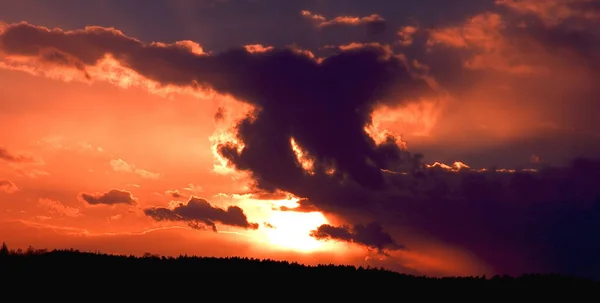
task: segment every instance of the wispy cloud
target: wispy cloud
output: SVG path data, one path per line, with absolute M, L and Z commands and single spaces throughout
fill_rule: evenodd
M 152 172 L 142 169 L 138 168 L 134 165 L 128 163 L 122 159 L 116 159 L 110 161 L 110 165 L 115 172 L 133 173 L 137 174 L 142 177 L 148 179 L 156 179 L 160 178 L 161 174 L 159 173 Z

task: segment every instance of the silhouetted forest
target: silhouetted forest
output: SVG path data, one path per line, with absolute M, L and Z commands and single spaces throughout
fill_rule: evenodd
M 309 266 L 291 262 L 236 257 L 226 258 L 201 257 L 182 255 L 178 257 L 166 257 L 147 253 L 142 257 L 86 252 L 75 250 L 51 250 L 29 248 L 25 250 L 11 250 L 3 243 L 0 253 L 0 271 L 4 276 L 19 273 L 34 276 L 51 273 L 60 276 L 64 274 L 83 279 L 103 277 L 107 279 L 124 275 L 143 273 L 154 279 L 161 279 L 161 277 L 174 277 L 174 274 L 193 274 L 201 280 L 203 276 L 214 281 L 215 276 L 246 277 L 269 281 L 276 279 L 288 279 L 293 282 L 328 281 L 336 285 L 350 281 L 356 283 L 370 282 L 389 287 L 393 285 L 409 290 L 414 287 L 444 288 L 448 287 L 456 289 L 475 289 L 479 288 L 494 289 L 517 289 L 530 288 L 551 290 L 555 289 L 590 288 L 597 289 L 600 283 L 590 280 L 558 275 L 548 275 L 534 274 L 517 277 L 503 276 L 454 277 L 436 278 L 403 274 L 379 268 L 368 268 L 340 265 L 325 265 Z M 307 287 L 306 291 L 313 291 Z M 155 275 L 159 273 L 167 275 Z M 352 291 L 362 291 L 357 289 Z

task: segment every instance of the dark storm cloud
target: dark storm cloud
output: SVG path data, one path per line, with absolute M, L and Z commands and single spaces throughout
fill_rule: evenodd
M 288 49 L 251 53 L 242 48 L 210 56 L 194 54 L 182 44 L 163 45 L 142 43 L 115 30 L 96 27 L 70 32 L 50 30 L 23 23 L 7 27 L 0 37 L 0 49 L 9 54 L 32 56 L 40 56 L 40 51 L 51 49 L 67 54 L 83 65 L 92 65 L 109 53 L 122 63 L 149 78 L 165 84 L 197 86 L 208 85 L 222 93 L 229 93 L 258 107 L 259 111 L 255 115 L 240 122 L 238 127 L 239 135 L 246 147 L 241 154 L 227 146 L 221 146 L 221 152 L 243 169 L 250 169 L 266 187 L 283 173 L 302 178 L 303 172 L 297 165 L 289 143 L 292 137 L 322 164 L 318 169 L 321 175 L 327 163 L 333 161 L 340 177 L 345 173 L 352 180 L 369 187 L 381 187 L 383 181 L 380 169 L 389 167 L 401 157 L 399 149 L 391 144 L 378 147 L 363 129 L 370 123 L 370 113 L 378 102 L 405 102 L 433 93 L 423 80 L 414 78 L 407 70 L 401 57 L 390 54 L 388 49 L 373 44 L 344 51 L 327 58 L 319 63 L 308 57 Z
M 576 159 L 567 167 L 544 167 L 538 173 L 526 172 L 507 173 L 462 171 L 458 172 L 426 171 L 423 175 L 405 180 L 412 180 L 411 194 L 399 198 L 405 202 L 400 204 L 389 201 L 385 209 L 392 210 L 387 220 L 394 220 L 392 213 L 399 215 L 408 214 L 403 219 L 408 226 L 414 226 L 447 241 L 466 247 L 500 270 L 516 274 L 525 268 L 530 271 L 540 271 L 549 270 L 582 275 L 591 275 L 600 273 L 593 256 L 600 253 L 600 242 L 593 240 L 593 235 L 600 232 L 600 170 L 600 161 Z
M 315 207 L 325 211 L 353 218 L 377 218 L 379 225 L 390 227 L 405 227 L 467 249 L 493 266 L 496 271 L 512 274 L 527 272 L 547 271 L 599 277 L 600 269 L 596 266 L 595 257 L 600 251 L 600 243 L 593 238 L 600 230 L 600 161 L 578 159 L 566 167 L 542 167 L 539 172 L 523 171 L 510 172 L 498 171 L 488 171 L 480 172 L 468 169 L 452 172 L 441 169 L 430 169 L 422 168 L 407 174 L 389 173 L 385 178 L 388 186 L 386 191 L 374 191 L 355 186 L 341 186 L 326 182 L 305 183 L 291 189 L 309 199 L 300 205 L 302 209 Z M 343 230 L 332 229 L 338 233 Z
M 362 203 L 347 194 L 353 189 L 383 189 L 387 187 L 381 169 L 395 169 L 400 165 L 412 164 L 410 155 L 400 150 L 391 138 L 388 143 L 377 146 L 364 129 L 371 121 L 370 113 L 379 102 L 398 104 L 434 94 L 424 80 L 413 77 L 405 66 L 403 57 L 392 54 L 389 49 L 375 44 L 354 47 L 337 53 L 318 63 L 310 57 L 288 49 L 251 53 L 242 48 L 214 55 L 196 55 L 181 45 L 144 44 L 115 30 L 94 27 L 72 32 L 49 30 L 23 23 L 8 27 L 0 37 L 0 48 L 10 54 L 39 56 L 41 50 L 52 49 L 67 54 L 75 61 L 85 65 L 92 65 L 109 53 L 123 64 L 150 78 L 165 84 L 186 85 L 208 85 L 222 93 L 227 93 L 256 106 L 259 111 L 241 121 L 237 128 L 239 137 L 246 146 L 240 154 L 236 147 L 224 144 L 218 150 L 239 169 L 252 172 L 259 188 L 272 192 L 281 189 L 310 199 L 315 203 L 347 203 L 351 206 Z M 308 176 L 298 164 L 290 143 L 292 138 L 316 160 L 315 176 Z M 332 177 L 325 172 L 332 167 L 337 171 Z M 321 189 L 322 194 L 315 196 L 314 191 Z
M 178 221 L 185 222 L 193 228 L 202 229 L 206 226 L 216 232 L 217 230 L 216 223 L 248 229 L 257 229 L 259 224 L 248 222 L 247 218 L 242 209 L 237 206 L 230 206 L 226 209 L 219 208 L 211 205 L 208 201 L 194 196 L 185 204 L 180 202 L 174 209 L 160 207 L 148 208 L 144 210 L 145 214 L 157 221 Z
M 138 199 L 132 195 L 129 191 L 117 189 L 112 189 L 105 193 L 95 193 L 97 194 L 81 193 L 79 196 L 80 199 L 86 202 L 91 205 L 108 205 L 125 204 L 134 205 L 138 203 Z
M 405 248 L 401 245 L 397 244 L 389 234 L 383 231 L 383 228 L 377 222 L 372 222 L 366 225 L 358 224 L 351 228 L 348 226 L 340 226 L 338 227 L 327 224 L 322 225 L 310 233 L 311 236 L 317 239 L 324 240 L 334 240 L 350 242 L 376 249 L 380 253 L 385 253 L 384 249 L 396 250 Z

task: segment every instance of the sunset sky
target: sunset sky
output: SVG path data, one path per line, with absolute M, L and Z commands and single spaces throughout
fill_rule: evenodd
M 380 266 L 407 273 L 436 276 L 539 272 L 551 272 L 600 277 L 600 161 L 600 0 L 439 0 L 403 1 L 377 0 L 128 0 L 0 0 L 0 239 L 11 248 L 65 248 L 139 255 L 149 252 L 166 255 L 242 256 L 290 260 L 309 264 L 326 263 Z

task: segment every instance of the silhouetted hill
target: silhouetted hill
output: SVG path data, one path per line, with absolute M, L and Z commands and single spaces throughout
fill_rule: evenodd
M 399 287 L 404 290 L 425 289 L 465 289 L 472 290 L 535 289 L 544 290 L 599 289 L 600 283 L 588 280 L 558 275 L 524 275 L 519 277 L 497 276 L 491 278 L 481 277 L 460 277 L 438 278 L 412 276 L 386 270 L 382 268 L 366 268 L 350 266 L 328 265 L 308 266 L 289 262 L 235 257 L 229 258 L 198 257 L 192 256 L 167 257 L 148 254 L 142 257 L 83 252 L 75 250 L 37 250 L 30 248 L 24 251 L 10 251 L 4 245 L 0 252 L 0 272 L 5 276 L 16 276 L 25 275 L 31 277 L 68 277 L 85 280 L 101 278 L 108 281 L 131 276 L 151 277 L 153 281 L 185 277 L 196 277 L 199 281 L 214 282 L 216 277 L 222 278 L 229 277 L 234 280 L 244 277 L 249 283 L 274 281 L 306 284 L 304 291 L 330 291 L 322 288 L 327 288 L 354 285 L 376 285 L 387 287 Z M 368 292 L 372 288 L 354 289 L 348 288 L 354 292 Z M 320 284 L 315 281 L 329 281 L 333 285 Z M 312 283 L 317 285 L 308 286 Z

